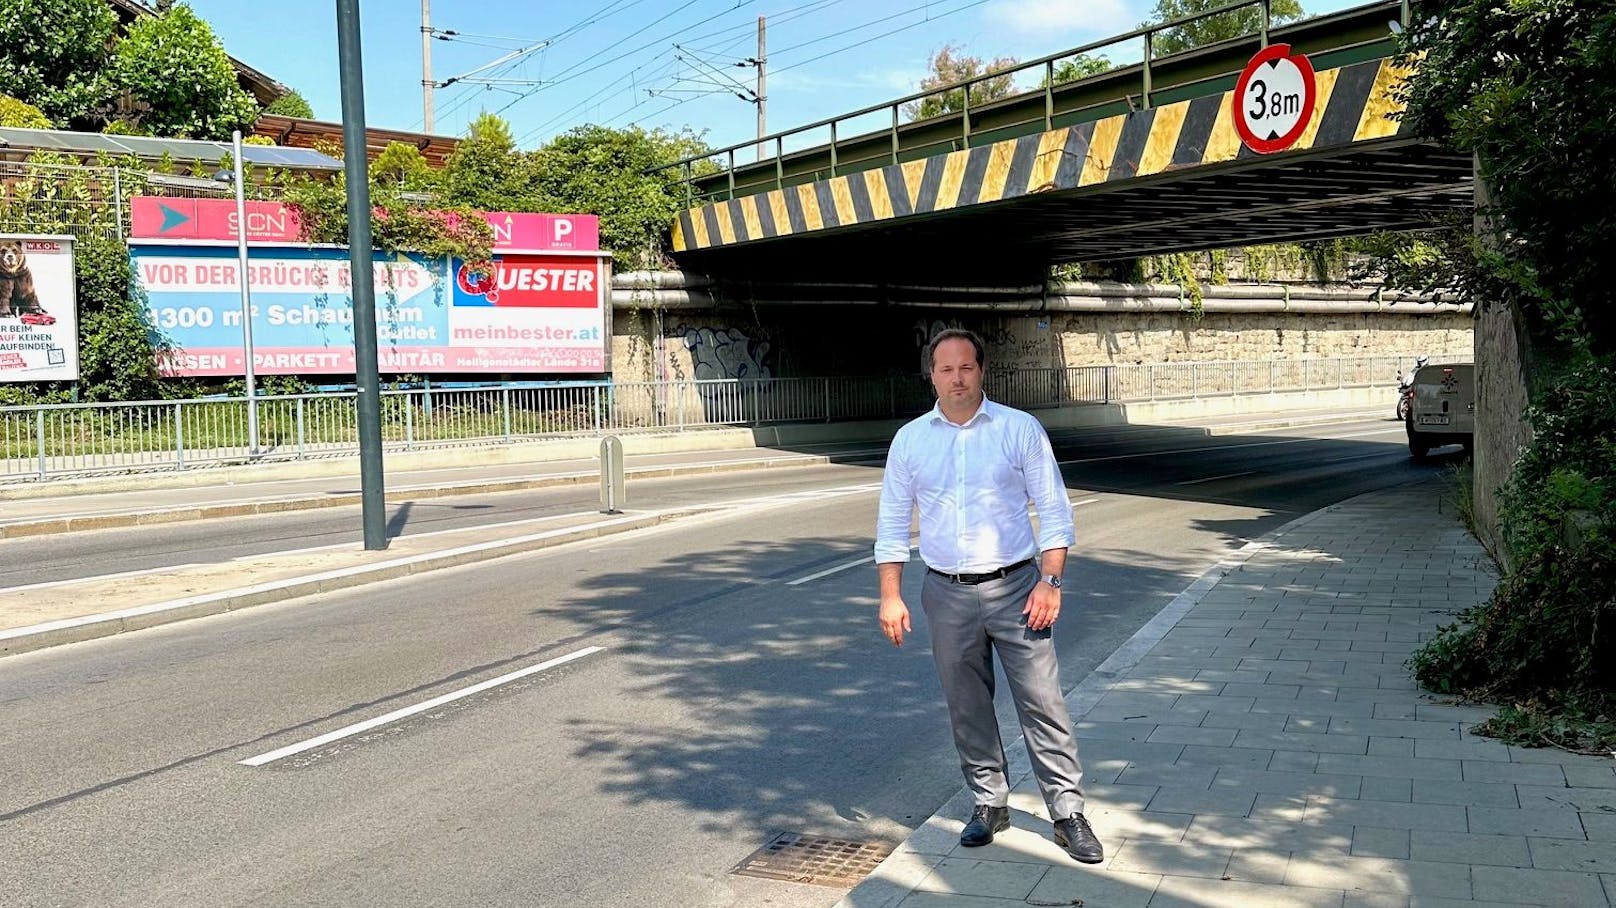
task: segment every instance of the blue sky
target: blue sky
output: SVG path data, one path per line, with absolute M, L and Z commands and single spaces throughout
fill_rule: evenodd
M 481 110 L 498 112 L 509 121 L 520 145 L 530 148 L 581 123 L 697 128 L 714 146 L 742 142 L 756 134 L 756 107 L 736 96 L 727 76 L 749 86 L 756 73 L 734 64 L 756 54 L 756 17 L 768 16 L 768 126 L 772 133 L 913 92 L 932 52 L 950 42 L 977 56 L 1032 59 L 1130 30 L 1150 15 L 1155 0 L 759 0 L 588 0 L 578 3 L 523 0 L 431 0 L 432 25 L 462 33 L 460 39 L 432 42 L 433 75 L 440 81 L 490 63 L 510 51 L 550 38 L 549 46 L 480 75 L 523 81 L 491 86 L 460 84 L 436 92 L 436 132 L 458 136 Z M 190 0 L 193 9 L 212 24 L 229 53 L 303 93 L 320 119 L 340 120 L 334 0 L 281 0 L 273 5 L 230 0 Z M 367 117 L 370 126 L 419 130 L 422 126 L 420 4 L 417 0 L 361 0 Z M 1302 0 L 1309 14 L 1355 6 L 1354 0 Z M 1137 47 L 1112 53 L 1113 60 L 1138 59 Z

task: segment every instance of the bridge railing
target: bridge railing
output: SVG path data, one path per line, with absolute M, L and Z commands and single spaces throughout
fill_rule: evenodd
M 1273 28 L 1271 0 L 1235 0 L 1220 6 L 1140 28 L 1009 67 L 691 157 L 654 169 L 651 173 L 676 171 L 688 207 L 920 158 L 1145 107 L 1230 85 L 1245 59 L 1233 57 L 1212 67 L 1190 66 L 1167 85 L 1157 81 L 1164 62 L 1203 56 L 1208 50 L 1268 45 Z M 1251 34 L 1173 53 L 1157 53 L 1158 42 L 1165 33 L 1251 8 L 1260 11 L 1258 29 Z M 1411 0 L 1386 0 L 1319 19 L 1378 16 L 1379 37 L 1343 44 L 1338 51 L 1365 44 L 1386 44 L 1390 33 L 1384 26 L 1388 13 L 1407 26 Z M 1134 53 L 1137 46 L 1140 62 L 1121 64 L 1105 72 L 1057 83 L 1061 63 L 1098 52 Z M 1040 89 L 984 103 L 972 99 L 971 88 L 990 81 L 1025 74 L 1042 78 Z M 920 121 L 903 123 L 904 106 L 956 95 L 962 109 Z M 1082 86 L 1105 84 L 1110 90 L 1103 98 L 1089 99 Z M 737 162 L 749 149 L 756 154 L 753 162 Z M 879 119 L 889 120 L 889 126 L 870 128 Z M 1041 96 L 1041 108 L 1031 101 Z
M 384 448 L 397 451 L 456 445 L 489 445 L 543 438 L 786 423 L 905 418 L 932 407 L 932 390 L 920 375 L 629 382 L 581 382 L 542 386 L 384 391 L 381 410 Z M 247 401 L 242 398 L 0 408 L 0 481 L 44 479 L 59 475 L 180 469 L 231 463 L 292 460 L 351 454 L 359 447 L 354 393 L 260 396 L 256 450 L 249 437 Z M 985 378 L 986 392 L 995 400 L 1025 409 L 1392 385 L 1413 356 L 1230 362 L 1169 363 L 991 371 Z

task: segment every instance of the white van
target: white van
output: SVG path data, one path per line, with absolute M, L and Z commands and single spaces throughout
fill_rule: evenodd
M 1475 390 L 1474 365 L 1467 364 L 1430 364 L 1422 367 L 1415 373 L 1411 402 L 1405 422 L 1410 453 L 1415 460 L 1423 460 L 1431 449 L 1452 444 L 1462 445 L 1467 454 L 1473 449 L 1475 410 Z

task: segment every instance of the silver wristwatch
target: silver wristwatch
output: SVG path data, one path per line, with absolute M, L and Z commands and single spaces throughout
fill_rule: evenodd
M 1048 584 L 1059 591 L 1062 585 L 1062 577 L 1052 574 L 1041 577 L 1041 581 Z

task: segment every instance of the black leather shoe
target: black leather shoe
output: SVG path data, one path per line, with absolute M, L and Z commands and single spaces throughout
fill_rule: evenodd
M 1009 828 L 1010 824 L 1008 807 L 994 807 L 986 805 L 979 805 L 974 809 L 972 817 L 961 832 L 960 845 L 967 847 L 977 847 L 987 845 L 993 841 L 995 833 L 1001 832 Z
M 1101 863 L 1104 859 L 1103 847 L 1083 814 L 1079 813 L 1054 823 L 1054 838 L 1057 844 L 1063 847 L 1071 857 L 1082 863 L 1091 864 Z

